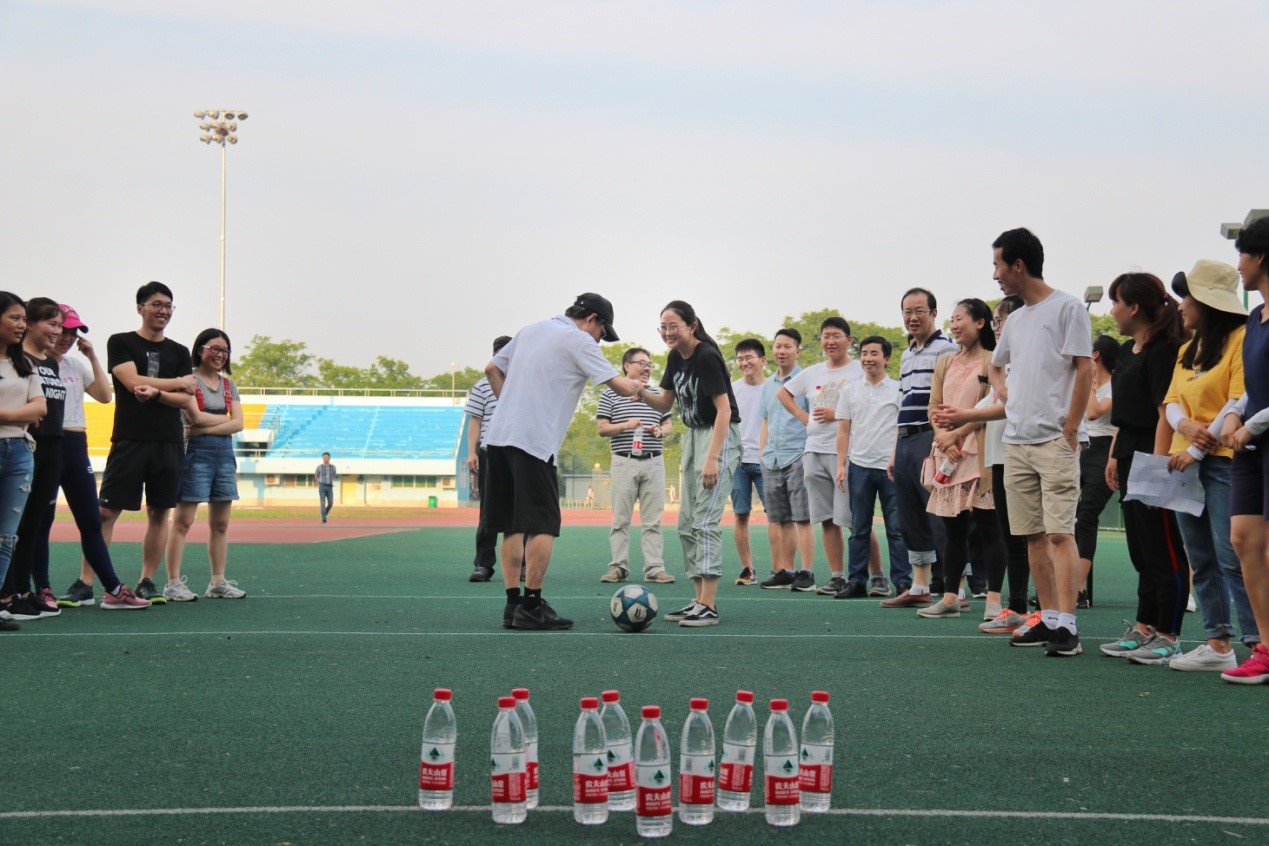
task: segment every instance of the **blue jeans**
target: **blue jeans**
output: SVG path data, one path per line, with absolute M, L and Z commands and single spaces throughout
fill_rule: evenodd
M 867 569 L 870 552 L 870 543 L 876 499 L 880 497 L 887 541 L 891 583 L 900 585 L 912 583 L 911 568 L 899 521 L 898 498 L 894 482 L 889 479 L 884 469 L 865 468 L 851 463 L 848 468 L 847 480 L 852 518 L 849 552 L 848 581 L 864 586 L 867 580 Z
M 26 504 L 33 476 L 34 460 L 33 447 L 25 437 L 0 439 L 0 584 L 6 577 L 17 539 L 17 528 Z
M 739 463 L 732 479 L 731 499 L 734 514 L 741 515 L 749 514 L 752 510 L 752 492 L 755 487 L 760 501 L 765 504 L 764 485 L 760 463 Z
M 1231 458 L 1209 455 L 1199 465 L 1199 477 L 1205 493 L 1206 508 L 1204 514 L 1197 517 L 1177 511 L 1176 516 L 1191 566 L 1193 591 L 1204 620 L 1204 634 L 1208 639 L 1232 638 L 1235 634 L 1231 616 L 1231 602 L 1236 613 L 1244 644 L 1259 642 L 1260 638 L 1246 591 L 1240 563 L 1230 541 L 1230 498 Z
M 319 499 L 321 510 L 321 521 L 326 523 L 328 514 L 333 507 L 333 485 L 319 484 Z

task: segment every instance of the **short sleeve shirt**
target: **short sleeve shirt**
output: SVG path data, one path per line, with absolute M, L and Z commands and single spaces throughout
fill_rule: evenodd
M 19 409 L 32 399 L 42 396 L 42 388 L 39 378 L 35 374 L 25 377 L 18 376 L 10 358 L 2 358 L 0 362 L 0 408 L 12 411 Z M 0 438 L 29 438 L 27 427 L 20 424 L 2 424 L 0 428 Z
M 479 445 L 483 448 L 489 423 L 497 407 L 498 399 L 494 394 L 487 378 L 482 378 L 473 387 L 469 393 L 464 412 L 479 422 Z
M 897 380 L 887 377 L 874 385 L 865 379 L 849 384 L 843 393 L 836 411 L 837 420 L 850 420 L 849 461 L 858 466 L 873 469 L 886 469 L 892 455 L 901 400 L 900 386 Z
M 1134 351 L 1134 343 L 1130 338 L 1122 346 L 1112 381 L 1113 404 L 1111 413 L 1112 421 L 1118 428 L 1114 449 L 1114 458 L 1129 460 L 1135 451 L 1153 453 L 1156 430 L 1159 420 L 1158 408 L 1163 402 L 1170 384 L 1178 350 L 1176 346 L 1157 340 L 1149 344 L 1140 352 Z M 1013 330 L 1012 314 L 1006 335 Z
M 142 403 L 114 377 L 115 411 L 112 441 L 157 441 L 183 443 L 184 437 L 180 409 L 155 400 Z M 191 374 L 192 367 L 189 349 L 169 339 L 157 342 L 149 341 L 134 331 L 112 335 L 107 341 L 108 369 L 112 372 L 119 365 L 130 362 L 134 364 L 139 376 L 162 379 L 177 378 Z
M 776 392 L 801 372 L 801 367 L 795 366 L 787 377 L 781 377 L 778 372 L 764 382 L 761 409 L 761 415 L 767 422 L 767 441 L 760 462 L 769 469 L 787 468 L 794 462 L 799 460 L 805 451 L 806 427 L 780 403 Z M 795 398 L 795 404 L 804 411 L 809 411 L 809 406 L 805 397 Z
M 741 379 L 733 382 L 732 387 L 741 419 L 739 428 L 742 446 L 741 463 L 754 464 L 759 463 L 759 449 L 761 418 L 760 410 L 765 384 L 752 385 Z
M 66 387 L 62 381 L 58 361 L 51 355 L 40 361 L 28 356 L 45 398 L 47 407 L 46 415 L 36 424 L 32 424 L 30 428 L 31 434 L 37 438 L 61 437 L 63 433 L 64 412 L 67 393 Z
M 846 386 L 864 378 L 862 366 L 858 361 L 851 361 L 838 368 L 830 368 L 827 362 L 821 362 L 805 369 L 784 386 L 794 398 L 805 397 L 811 409 L 825 407 L 836 409 Z M 811 416 L 806 426 L 807 437 L 805 451 L 810 453 L 836 455 L 836 438 L 838 427 L 836 421 L 820 422 Z
M 741 420 L 736 400 L 731 388 L 730 376 L 720 352 L 711 345 L 701 342 L 690 358 L 684 359 L 677 351 L 671 350 L 668 355 L 666 369 L 659 386 L 675 391 L 681 418 L 685 426 L 694 429 L 711 428 L 714 424 L 717 414 L 714 398 L 725 394 L 730 405 L 731 423 L 739 424 Z
M 639 419 L 645 427 L 669 420 L 670 414 L 656 411 L 638 398 L 621 396 L 609 388 L 605 388 L 601 394 L 596 417 L 618 425 L 633 419 Z M 611 452 L 628 454 L 632 451 L 633 430 L 623 430 L 609 439 Z M 663 448 L 663 439 L 644 429 L 642 446 L 643 452 L 660 453 Z M 660 392 L 649 386 L 648 393 L 654 395 Z
M 86 390 L 94 381 L 93 371 L 89 363 L 81 358 L 73 356 L 65 356 L 60 363 L 60 375 L 66 390 L 64 421 L 64 428 L 84 429 L 86 425 L 84 406 Z

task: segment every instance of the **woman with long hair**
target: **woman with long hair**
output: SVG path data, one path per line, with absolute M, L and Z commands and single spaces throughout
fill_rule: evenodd
M 690 303 L 674 299 L 662 310 L 658 330 L 670 351 L 658 395 L 641 388 L 637 398 L 659 412 L 669 412 L 677 398 L 681 418 L 687 429 L 682 439 L 681 476 L 682 489 L 678 525 L 686 573 L 694 583 L 695 599 L 682 609 L 666 615 L 666 620 L 687 628 L 718 625 L 716 591 L 722 572 L 722 545 L 721 518 L 731 486 L 731 477 L 740 460 L 739 414 L 726 365 L 717 343 L 708 335 Z
M 38 422 L 46 415 L 47 407 L 41 385 L 22 349 L 22 341 L 27 328 L 26 303 L 11 292 L 0 291 L 0 584 L 6 580 L 17 539 L 17 528 L 27 500 L 34 469 L 34 443 L 28 431 L 29 426 Z M 0 632 L 20 629 L 17 619 L 37 619 L 46 615 L 20 594 L 5 595 L 0 589 Z
M 943 566 L 943 599 L 917 611 L 918 616 L 929 618 L 960 617 L 958 593 L 969 557 L 970 530 L 976 532 L 989 579 L 997 583 L 996 601 L 999 605 L 999 584 L 1005 570 L 1005 552 L 995 515 L 990 466 L 986 463 L 980 423 L 968 423 L 953 429 L 940 429 L 934 438 L 931 459 L 936 470 L 927 507 L 928 512 L 942 518 L 947 534 Z M 951 314 L 950 331 L 958 352 L 938 360 L 931 387 L 929 410 L 934 419 L 948 407 L 972 411 L 989 391 L 988 370 L 996 341 L 990 308 L 981 299 L 961 299 Z
M 1189 274 L 1177 273 L 1171 287 L 1180 300 L 1180 310 L 1185 327 L 1194 338 L 1181 349 L 1166 399 L 1168 420 L 1175 430 L 1169 448 L 1169 469 L 1181 471 L 1197 463 L 1206 507 L 1201 515 L 1176 514 L 1192 571 L 1192 590 L 1203 617 L 1205 642 L 1189 652 L 1172 656 L 1169 666 L 1180 671 L 1230 671 L 1238 665 L 1231 643 L 1235 631 L 1232 617 L 1236 614 L 1243 642 L 1252 647 L 1261 640 L 1247 594 L 1240 563 L 1230 539 L 1231 470 L 1233 451 L 1218 442 L 1223 419 L 1217 419 L 1230 401 L 1239 399 L 1245 393 L 1242 355 L 1247 312 L 1238 295 L 1239 279 L 1236 269 L 1220 262 L 1199 261 Z
M 200 332 L 190 350 L 196 389 L 184 412 L 188 433 L 184 470 L 166 553 L 168 581 L 164 591 L 165 598 L 172 601 L 193 601 L 198 596 L 188 589 L 181 567 L 187 536 L 196 518 L 199 503 L 208 503 L 210 581 L 204 595 L 208 598 L 243 598 L 247 594 L 233 581 L 226 580 L 228 532 L 233 501 L 239 499 L 236 482 L 236 462 L 233 450 L 233 435 L 243 429 L 243 414 L 237 390 L 231 379 L 231 344 L 225 332 L 212 328 Z
M 1089 442 L 1080 457 L 1081 487 L 1075 530 L 1075 538 L 1081 565 L 1081 581 L 1085 586 L 1080 591 L 1077 601 L 1077 607 L 1089 607 L 1092 601 L 1087 588 L 1096 551 L 1100 516 L 1112 494 L 1106 483 L 1105 468 L 1110 455 L 1110 449 L 1116 429 L 1112 422 L 1113 392 L 1112 377 L 1118 362 L 1120 343 L 1108 335 L 1100 335 L 1093 341 L 1093 383 L 1085 416 Z
M 1121 504 L 1129 556 L 1138 576 L 1138 600 L 1135 623 L 1129 624 L 1119 640 L 1101 645 L 1102 654 L 1114 657 L 1133 655 L 1139 662 L 1160 663 L 1164 661 L 1153 651 L 1156 647 L 1175 652 L 1185 612 L 1189 581 L 1189 567 L 1175 513 L 1169 510 L 1122 499 L 1129 480 L 1134 453 L 1165 453 L 1172 435 L 1164 414 L 1164 403 L 1178 352 L 1186 337 L 1177 304 L 1157 276 L 1142 272 L 1121 274 L 1110 284 L 1111 313 L 1120 333 L 1129 337 L 1122 345 L 1112 380 L 1112 421 L 1117 427 L 1105 470 L 1107 486 L 1113 491 L 1121 491 Z

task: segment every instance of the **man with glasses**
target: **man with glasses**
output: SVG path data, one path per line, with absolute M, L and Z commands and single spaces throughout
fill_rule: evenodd
M 149 282 L 137 291 L 136 302 L 142 325 L 137 331 L 112 335 L 107 342 L 108 366 L 114 381 L 115 411 L 111 446 L 104 471 L 99 497 L 103 536 L 108 544 L 121 511 L 139 511 L 145 493 L 147 523 L 142 548 L 142 570 L 135 594 L 158 605 L 166 601 L 153 582 L 167 543 L 169 515 L 176 504 L 184 460 L 184 434 L 180 410 L 195 391 L 190 351 L 164 335 L 174 311 L 172 291 L 161 282 Z
M 612 559 L 600 581 L 607 583 L 625 582 L 629 574 L 630 530 L 635 502 L 639 503 L 644 582 L 673 584 L 676 578 L 665 570 L 661 521 L 665 502 L 665 471 L 663 457 L 663 439 L 671 430 L 670 414 L 656 411 L 637 397 L 623 397 L 606 386 L 600 397 L 597 414 L 599 435 L 610 439 L 613 520 L 609 538 Z M 622 369 L 625 376 L 643 386 L 649 385 L 652 368 L 651 354 L 642 347 L 632 347 L 623 354 Z M 660 393 L 655 387 L 647 387 L 650 394 Z
M 560 617 L 542 596 L 544 580 L 561 523 L 556 458 L 586 383 L 605 384 L 621 396 L 636 396 L 644 385 L 617 373 L 598 347 L 599 341 L 617 342 L 611 302 L 596 293 L 584 293 L 561 315 L 525 327 L 486 365 L 485 372 L 499 405 L 486 434 L 487 461 L 487 529 L 504 534 L 501 565 L 507 600 L 503 615 L 503 627 L 524 630 L 562 630 L 572 628 L 573 620 Z M 522 563 L 526 571 L 524 595 L 519 588 Z
M 742 569 L 736 583 L 740 585 L 750 585 L 755 580 L 751 549 L 749 519 L 752 508 L 752 498 L 754 490 L 766 509 L 759 446 L 762 420 L 760 409 L 764 392 L 766 355 L 763 343 L 756 338 L 747 338 L 736 344 L 736 362 L 742 378 L 732 382 L 732 388 L 740 414 L 741 459 L 733 475 L 731 497 L 734 518 L 733 537 Z
M 835 596 L 847 587 L 844 569 L 845 546 L 842 528 L 852 526 L 848 493 L 837 485 L 837 430 L 836 411 L 841 395 L 847 385 L 865 377 L 861 365 L 849 357 L 849 350 L 854 341 L 847 321 L 836 315 L 822 321 L 819 340 L 827 360 L 811 366 L 786 383 L 776 394 L 781 404 L 806 427 L 807 437 L 802 461 L 811 522 L 821 524 L 823 544 L 831 572 L 829 580 L 817 589 L 810 561 L 804 561 L 804 568 L 790 577 L 788 571 L 778 571 L 761 585 L 765 588 L 789 588 L 793 590 Z M 795 400 L 805 396 L 809 405 L 809 413 L 798 406 Z
M 905 584 L 894 577 L 897 596 L 882 601 L 881 605 L 888 608 L 923 607 L 931 603 L 931 575 L 942 576 L 938 553 L 945 542 L 942 520 L 934 518 L 926 511 L 929 493 L 922 484 L 921 473 L 923 460 L 931 454 L 934 433 L 928 414 L 929 396 L 938 359 L 955 351 L 956 346 L 936 328 L 937 307 L 934 293 L 922 288 L 912 288 L 902 296 L 901 305 L 904 326 L 911 340 L 901 357 L 900 404 L 895 440 L 889 471 L 896 488 L 902 534 L 907 548 L 911 574 Z

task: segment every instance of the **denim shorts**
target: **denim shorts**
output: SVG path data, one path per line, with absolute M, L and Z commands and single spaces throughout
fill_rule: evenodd
M 178 498 L 179 502 L 192 502 L 197 503 L 239 500 L 236 482 L 236 462 L 233 450 L 232 435 L 204 435 L 191 438 L 186 447 L 184 467 Z

